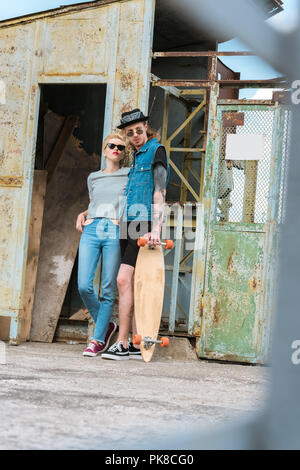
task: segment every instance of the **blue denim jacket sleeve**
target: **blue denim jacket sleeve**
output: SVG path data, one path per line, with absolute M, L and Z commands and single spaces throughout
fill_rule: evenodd
M 152 220 L 152 209 L 154 188 L 153 181 L 153 162 L 157 148 L 161 145 L 156 138 L 150 140 L 143 146 L 141 150 L 135 153 L 135 165 L 133 165 L 130 171 L 127 186 L 125 192 L 124 199 L 126 198 L 123 209 L 123 220 L 137 220 L 139 221 Z M 169 163 L 168 166 L 167 182 L 169 178 Z

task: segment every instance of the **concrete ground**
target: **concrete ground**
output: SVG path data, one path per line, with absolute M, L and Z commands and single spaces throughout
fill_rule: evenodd
M 263 408 L 269 383 L 270 369 L 265 367 L 218 363 L 197 359 L 187 339 L 176 339 L 169 350 L 158 349 L 152 361 L 147 364 L 142 361 L 110 361 L 99 358 L 86 358 L 81 355 L 85 345 L 60 343 L 24 343 L 19 346 L 6 346 L 6 364 L 0 364 L 0 414 L 0 449 L 159 449 L 159 442 L 175 434 L 190 432 L 193 427 L 208 428 L 223 424 L 237 418 L 251 418 Z

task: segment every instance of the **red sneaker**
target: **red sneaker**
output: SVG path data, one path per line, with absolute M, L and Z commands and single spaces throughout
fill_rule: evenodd
M 95 357 L 96 356 L 100 353 L 106 351 L 109 346 L 109 342 L 110 342 L 112 336 L 116 330 L 117 326 L 115 322 L 110 322 L 108 328 L 105 338 L 105 342 L 104 343 L 100 343 L 95 340 L 91 341 L 88 346 L 83 353 L 83 356 Z
M 83 353 L 83 356 L 95 357 L 96 356 L 103 351 L 105 344 L 103 343 L 99 343 L 95 341 L 94 343 L 93 339 L 89 344 L 88 346 Z
M 108 328 L 105 338 L 105 342 L 103 346 L 102 352 L 106 351 L 108 349 L 110 340 L 111 340 L 112 336 L 116 330 L 117 328 L 117 326 L 115 322 L 110 322 Z

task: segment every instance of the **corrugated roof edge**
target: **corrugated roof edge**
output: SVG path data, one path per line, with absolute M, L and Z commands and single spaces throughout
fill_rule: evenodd
M 63 15 L 73 11 L 88 9 L 113 3 L 131 1 L 129 0 L 94 0 L 94 1 L 64 6 L 63 5 L 57 8 L 34 13 L 4 20 L 0 20 L 0 28 L 3 28 L 15 25 L 16 24 L 22 24 L 38 20 L 39 19 L 47 17 Z M 283 10 L 283 0 L 271 0 L 274 4 L 274 9 L 270 13 L 270 17 L 278 13 Z
M 104 6 L 111 3 L 124 2 L 131 0 L 93 0 L 95 1 L 88 2 L 57 7 L 57 8 L 34 13 L 0 21 L 0 28 L 3 28 L 20 24 L 24 24 L 38 20 L 44 18 L 55 16 L 63 15 L 74 11 L 78 11 L 86 9 L 91 9 L 97 7 Z

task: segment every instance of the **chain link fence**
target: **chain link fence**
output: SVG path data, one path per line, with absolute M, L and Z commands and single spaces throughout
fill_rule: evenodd
M 274 118 L 274 110 L 248 110 L 244 112 L 244 125 L 240 126 L 222 127 L 219 161 L 218 182 L 218 209 L 216 215 L 217 221 L 224 222 L 247 223 L 263 223 L 267 222 L 267 215 L 270 181 L 273 124 Z M 227 137 L 230 134 L 263 134 L 264 138 L 264 153 L 262 160 L 225 160 Z

